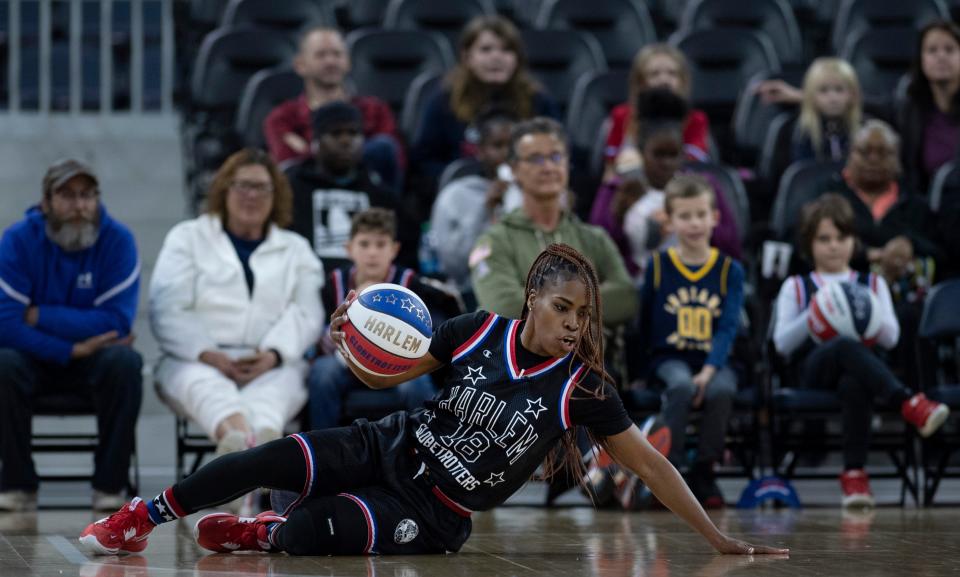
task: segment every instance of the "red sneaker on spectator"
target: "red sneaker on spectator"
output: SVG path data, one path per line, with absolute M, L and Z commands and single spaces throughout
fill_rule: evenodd
M 844 472 L 840 477 L 841 488 L 843 495 L 842 506 L 846 508 L 849 507 L 875 507 L 875 500 L 869 485 L 869 478 L 866 472 L 862 469 L 851 469 Z
M 945 404 L 929 400 L 923 393 L 918 393 L 902 403 L 901 411 L 903 418 L 909 423 L 915 426 L 922 437 L 929 437 L 943 424 L 949 415 L 950 409 Z

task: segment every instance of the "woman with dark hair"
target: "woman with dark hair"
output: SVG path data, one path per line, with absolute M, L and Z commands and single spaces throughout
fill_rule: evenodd
M 217 445 L 217 454 L 226 454 L 279 438 L 286 423 L 299 412 L 308 397 L 304 382 L 307 367 L 302 354 L 318 339 L 323 313 L 318 294 L 322 281 L 321 267 L 308 242 L 295 233 L 283 229 L 291 222 L 292 194 L 286 179 L 266 153 L 248 148 L 230 156 L 215 175 L 209 190 L 205 214 L 177 225 L 168 234 L 161 249 L 151 281 L 149 299 L 151 327 L 163 353 L 156 370 L 159 395 L 174 411 L 198 423 Z
M 901 106 L 898 121 L 903 140 L 902 157 L 904 171 L 909 190 L 925 194 L 934 174 L 940 166 L 954 159 L 958 151 L 957 144 L 960 133 L 960 28 L 950 22 L 938 21 L 927 25 L 920 33 L 905 102 Z
M 412 160 L 427 177 L 437 178 L 447 164 L 461 157 L 474 156 L 479 140 L 479 135 L 473 124 L 481 112 L 494 106 L 508 110 L 520 120 L 538 116 L 547 116 L 559 119 L 559 110 L 555 102 L 530 75 L 520 33 L 510 21 L 500 16 L 480 16 L 469 22 L 462 32 L 458 45 L 459 62 L 448 74 L 441 88 L 427 100 L 411 153 Z
M 471 513 L 492 509 L 519 490 L 542 464 L 546 477 L 563 471 L 583 480 L 584 466 L 575 438 L 581 426 L 618 461 L 642 478 L 655 495 L 723 554 L 788 553 L 784 550 L 752 545 L 723 534 L 705 513 L 670 462 L 657 452 L 630 420 L 603 365 L 602 312 L 598 277 L 589 259 L 567 245 L 551 244 L 534 260 L 527 277 L 520 321 L 481 311 L 451 319 L 436 328 L 428 353 L 407 373 L 382 378 L 358 369 L 344 349 L 342 326 L 356 294 L 352 291 L 331 317 L 331 333 L 352 371 L 371 388 L 384 388 L 444 368 L 444 389 L 420 410 L 395 413 L 373 424 L 362 419 L 347 427 L 295 435 L 240 453 L 219 458 L 148 502 L 137 498 L 116 513 L 87 527 L 79 539 L 84 549 L 97 554 L 143 551 L 153 528 L 261 486 L 294 492 L 296 498 L 285 510 L 247 518 L 217 513 L 200 518 L 194 531 L 201 546 L 213 551 L 284 551 L 293 555 L 420 554 L 459 551 L 472 531 Z

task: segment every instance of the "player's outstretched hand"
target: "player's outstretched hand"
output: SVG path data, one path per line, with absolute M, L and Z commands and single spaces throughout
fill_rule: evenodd
M 348 319 L 347 314 L 347 310 L 354 300 L 356 300 L 357 292 L 352 289 L 347 295 L 343 302 L 332 312 L 330 319 L 330 336 L 332 340 L 342 352 L 344 345 L 344 334 L 341 329 L 342 325 L 346 323 Z
M 722 554 L 741 555 L 785 555 L 789 554 L 789 549 L 785 548 L 779 548 L 762 545 L 754 545 L 731 537 L 725 536 L 723 541 L 715 545 L 716 550 Z

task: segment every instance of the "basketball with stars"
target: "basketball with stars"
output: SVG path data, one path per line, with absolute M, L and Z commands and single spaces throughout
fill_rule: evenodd
M 347 351 L 355 365 L 369 373 L 380 376 L 392 376 L 405 372 L 415 365 L 417 361 L 427 353 L 430 345 L 433 329 L 431 316 L 424 302 L 414 292 L 400 285 L 388 283 L 381 283 L 370 286 L 363 290 L 347 310 L 348 321 L 343 326 Z

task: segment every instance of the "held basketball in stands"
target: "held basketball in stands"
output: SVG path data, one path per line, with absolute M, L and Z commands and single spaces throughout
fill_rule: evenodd
M 879 312 L 879 302 L 870 288 L 862 284 L 844 281 L 828 283 L 819 289 L 811 300 L 808 318 L 808 329 L 813 340 L 817 342 L 827 341 L 837 336 L 844 336 L 862 341 L 870 346 L 875 342 L 883 321 Z
M 432 320 L 425 304 L 416 294 L 403 286 L 387 283 L 379 283 L 364 289 L 347 310 L 348 321 L 342 327 L 348 352 L 354 363 L 366 372 L 380 376 L 392 376 L 405 372 L 415 365 L 428 351 L 432 335 Z

